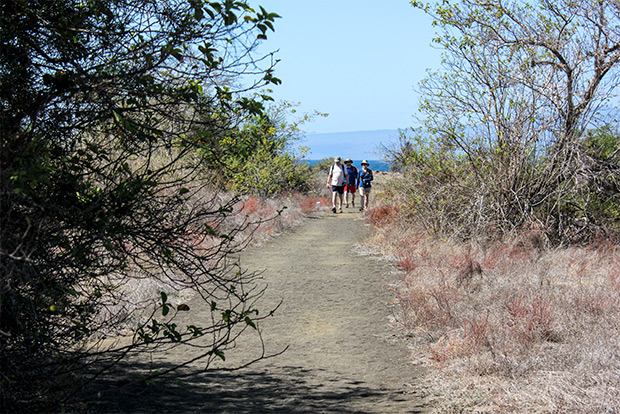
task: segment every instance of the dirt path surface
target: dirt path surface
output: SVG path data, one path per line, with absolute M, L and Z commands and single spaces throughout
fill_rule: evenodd
M 355 253 L 355 247 L 369 232 L 357 209 L 345 209 L 343 214 L 330 214 L 318 219 L 310 219 L 291 233 L 273 239 L 268 243 L 243 251 L 241 265 L 252 270 L 262 270 L 268 288 L 262 302 L 264 307 L 270 308 L 283 301 L 274 316 L 262 322 L 263 338 L 269 353 L 288 348 L 282 355 L 259 362 L 239 371 L 224 373 L 197 373 L 184 379 L 182 384 L 155 385 L 129 395 L 118 394 L 113 401 L 101 402 L 96 411 L 103 412 L 298 413 L 425 413 L 415 385 L 420 375 L 420 369 L 408 363 L 406 344 L 393 338 L 388 326 L 390 296 L 386 285 L 393 277 L 388 264 L 375 258 Z M 250 358 L 257 344 L 250 340 L 242 341 L 227 360 L 227 364 L 239 364 Z M 175 362 L 174 354 L 158 358 L 160 363 Z

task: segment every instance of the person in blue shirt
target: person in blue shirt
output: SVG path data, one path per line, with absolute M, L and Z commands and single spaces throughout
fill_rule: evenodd
M 349 195 L 351 195 L 351 199 L 352 207 L 355 207 L 355 194 L 357 185 L 357 181 L 358 171 L 350 158 L 346 158 L 344 162 L 347 172 L 348 180 L 345 186 L 345 207 L 348 208 L 349 206 Z
M 357 179 L 357 187 L 360 191 L 360 207 L 359 211 L 367 211 L 368 209 L 370 191 L 372 186 L 371 183 L 373 179 L 373 171 L 369 168 L 369 164 L 367 160 L 363 160 L 361 164 L 363 168 L 359 171 Z

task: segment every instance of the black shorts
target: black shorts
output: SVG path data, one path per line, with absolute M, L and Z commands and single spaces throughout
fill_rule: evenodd
M 336 186 L 332 185 L 332 192 L 337 192 L 339 194 L 343 194 L 345 186 L 344 185 L 340 186 Z

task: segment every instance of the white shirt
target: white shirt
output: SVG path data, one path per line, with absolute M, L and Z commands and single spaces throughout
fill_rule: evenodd
M 332 169 L 332 174 L 331 185 L 336 186 L 343 186 L 345 183 L 345 178 L 344 167 L 345 166 L 341 165 L 334 164 L 331 169 Z

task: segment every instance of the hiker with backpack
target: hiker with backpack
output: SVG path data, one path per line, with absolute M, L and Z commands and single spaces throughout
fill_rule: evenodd
M 360 191 L 360 207 L 359 211 L 367 211 L 369 202 L 369 195 L 372 187 L 371 182 L 373 179 L 373 171 L 369 168 L 369 164 L 367 160 L 363 160 L 361 163 L 362 167 L 358 174 L 357 181 L 357 187 Z
M 358 173 L 357 169 L 350 158 L 347 158 L 344 162 L 346 169 L 348 180 L 345 186 L 345 207 L 348 208 L 349 206 L 349 195 L 351 195 L 351 199 L 352 207 L 355 207 L 355 200 L 356 184 Z
M 336 203 L 338 197 L 339 199 L 339 208 L 338 212 L 342 213 L 343 196 L 345 185 L 349 180 L 347 172 L 343 165 L 341 163 L 341 157 L 336 157 L 334 160 L 334 164 L 331 166 L 327 181 L 327 188 L 331 186 L 332 196 L 332 212 L 336 214 Z

